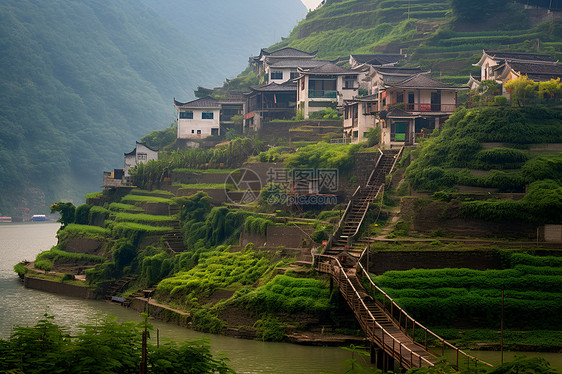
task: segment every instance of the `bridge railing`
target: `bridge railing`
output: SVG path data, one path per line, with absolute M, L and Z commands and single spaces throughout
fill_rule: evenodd
M 401 364 L 411 368 L 413 367 L 432 366 L 434 365 L 431 361 L 410 349 L 403 343 L 394 337 L 378 323 L 367 306 L 362 296 L 353 285 L 340 262 L 335 256 L 319 255 L 317 265 L 317 271 L 332 275 L 336 279 L 339 288 L 356 315 L 357 320 L 358 320 L 367 336 L 378 343 L 382 349 L 383 349 Z
M 416 331 L 422 331 L 417 334 L 423 334 L 423 346 L 426 351 L 430 352 L 428 346 L 428 337 L 432 337 L 440 343 L 441 347 L 441 352 L 440 356 L 444 356 L 446 346 L 456 352 L 456 366 L 459 370 L 459 360 L 460 356 L 466 357 L 470 366 L 470 361 L 479 362 L 490 367 L 494 366 L 468 354 L 436 334 L 420 323 L 412 317 L 403 309 L 384 291 L 373 282 L 369 274 L 362 264 L 362 260 L 368 251 L 369 247 L 368 245 L 363 252 L 357 264 L 356 271 L 357 276 L 363 284 L 365 277 L 369 283 L 369 290 L 375 302 L 382 302 L 382 306 L 389 313 L 387 313 L 406 335 L 410 336 L 415 343 L 422 345 L 416 339 Z M 398 318 L 395 316 L 398 312 Z

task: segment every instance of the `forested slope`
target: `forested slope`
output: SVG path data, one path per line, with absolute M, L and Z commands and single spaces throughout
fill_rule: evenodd
M 193 90 L 199 85 L 214 86 L 224 80 L 224 66 L 230 64 L 230 59 L 211 56 L 212 44 L 202 48 L 200 34 L 208 34 L 213 24 L 228 25 L 232 18 L 222 19 L 225 14 L 212 12 L 213 7 L 220 7 L 219 3 L 203 2 L 209 8 L 212 21 L 207 28 L 195 28 L 188 34 L 176 28 L 163 17 L 142 3 L 131 0 L 107 1 L 95 0 L 53 0 L 49 1 L 7 0 L 0 3 L 0 138 L 0 214 L 14 215 L 14 206 L 28 207 L 35 212 L 57 200 L 82 199 L 85 193 L 100 189 L 102 171 L 123 166 L 123 152 L 128 152 L 139 138 L 152 130 L 167 127 L 174 118 L 172 97 L 193 98 Z M 276 8 L 284 7 L 291 11 L 291 5 L 268 2 L 257 8 L 251 1 L 248 8 L 241 6 L 247 2 L 237 2 L 242 9 L 254 9 L 244 15 L 247 22 L 261 14 L 274 13 Z M 292 10 L 296 15 L 286 22 L 287 31 L 304 8 L 297 3 Z M 228 43 L 230 50 L 239 48 L 226 38 L 226 42 L 215 49 L 225 51 Z M 232 27 L 230 37 L 244 35 Z M 235 14 L 236 19 L 240 22 L 242 14 Z

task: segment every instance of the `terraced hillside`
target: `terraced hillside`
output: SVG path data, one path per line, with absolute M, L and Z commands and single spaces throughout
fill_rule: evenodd
M 538 51 L 562 57 L 562 21 L 542 8 L 525 10 L 522 4 L 500 1 L 479 1 L 474 3 L 491 3 L 486 6 L 487 12 L 478 11 L 475 16 L 461 5 L 445 0 L 334 0 L 312 12 L 294 28 L 289 37 L 275 45 L 271 49 L 289 46 L 308 51 L 318 50 L 318 58 L 331 59 L 344 58 L 351 53 L 391 52 L 396 53 L 401 50 L 410 55 L 410 64 L 420 64 L 425 68 L 431 68 L 435 74 L 450 82 L 465 83 L 472 68 L 471 64 L 477 61 L 482 49 L 506 49 L 526 51 Z

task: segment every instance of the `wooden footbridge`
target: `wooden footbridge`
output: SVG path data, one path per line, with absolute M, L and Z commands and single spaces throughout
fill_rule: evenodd
M 402 368 L 408 369 L 434 366 L 445 353 L 446 349 L 452 351 L 457 368 L 478 365 L 478 360 L 441 338 L 414 319 L 370 279 L 368 271 L 362 263 L 368 262 L 369 245 L 358 255 L 348 246 L 357 234 L 362 223 L 369 205 L 384 188 L 385 178 L 392 170 L 401 152 L 388 152 L 385 156 L 382 152 L 364 191 L 369 191 L 362 195 L 355 194 L 327 246 L 324 254 L 315 256 L 314 263 L 317 270 L 330 275 L 354 314 L 370 343 L 371 361 L 384 371 L 393 370 L 395 361 Z M 430 352 L 430 345 L 440 347 L 437 352 Z M 480 364 L 491 366 L 490 364 L 480 361 Z

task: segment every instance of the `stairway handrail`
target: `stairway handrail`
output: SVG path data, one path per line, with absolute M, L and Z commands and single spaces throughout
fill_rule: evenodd
M 413 362 L 412 357 L 415 356 L 417 357 L 421 367 L 422 360 L 430 366 L 434 366 L 434 363 L 428 360 L 424 357 L 413 351 L 404 344 L 397 339 L 383 328 L 376 320 L 367 306 L 359 293 L 347 275 L 343 267 L 337 257 L 328 255 L 319 255 L 318 257 L 319 259 L 323 257 L 328 259 L 333 260 L 337 263 L 338 271 L 338 275 L 343 273 L 347 282 L 351 287 L 356 297 L 360 302 L 365 310 L 372 319 L 378 328 L 380 328 L 382 333 L 387 335 L 389 337 L 395 342 L 399 344 L 399 347 L 403 347 L 405 349 L 410 352 L 410 365 L 413 366 Z M 331 270 L 330 274 L 335 276 L 336 275 L 334 270 L 337 266 L 331 265 Z M 396 351 L 395 351 L 393 343 L 393 352 L 392 356 L 395 356 Z M 337 276 L 336 278 L 339 284 L 340 279 Z M 402 362 L 402 356 L 398 359 Z M 322 264 L 319 260 L 318 265 Z M 384 344 L 383 345 L 382 349 L 385 349 Z M 384 342 L 384 334 L 383 336 L 383 344 Z
M 365 217 L 367 212 L 369 208 L 370 202 L 367 202 L 367 206 L 361 218 L 360 222 L 355 231 L 350 237 L 353 238 L 357 235 Z M 381 185 L 375 195 L 374 198 L 378 198 L 377 197 L 384 188 L 384 184 L 381 184 Z
M 389 172 L 389 175 L 393 171 L 396 164 L 399 159 L 400 159 L 403 152 L 404 147 L 402 146 L 397 154 L 396 153 L 395 159 Z
M 384 154 L 380 148 L 378 148 L 379 154 L 379 156 L 369 176 L 369 177 L 366 182 L 366 186 L 368 186 L 369 185 L 373 175 L 381 159 Z
M 342 224 L 352 205 L 353 197 L 360 191 L 361 187 L 362 186 L 358 186 L 348 203 L 346 208 L 336 227 L 334 229 L 334 233 L 330 236 L 327 244 L 324 249 L 329 249 L 332 247 L 333 241 L 335 236 L 337 236 Z
M 444 339 L 420 323 L 412 317 L 402 308 L 384 291 L 374 283 L 368 273 L 363 266 L 361 262 L 364 256 L 369 249 L 369 245 L 367 245 L 360 258 L 357 262 L 357 266 L 361 268 L 361 277 L 362 279 L 365 275 L 373 288 L 384 296 L 383 301 L 383 306 L 386 310 L 386 298 L 390 301 L 392 307 L 397 308 L 407 319 L 411 320 L 414 327 L 417 324 L 422 330 L 436 338 L 441 342 L 443 351 L 444 349 L 445 345 L 457 351 L 458 354 L 462 354 L 469 359 L 478 361 L 490 367 L 493 367 L 493 365 L 468 354 Z M 391 310 L 390 318 L 401 327 L 399 321 L 397 321 Z M 426 343 L 425 350 L 429 352 L 427 348 L 427 341 Z M 405 329 L 405 333 L 409 336 L 407 329 Z M 411 339 L 415 342 L 414 338 Z M 458 369 L 458 362 L 457 367 Z

